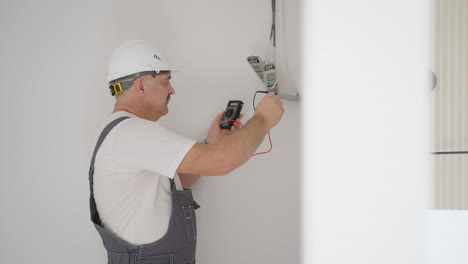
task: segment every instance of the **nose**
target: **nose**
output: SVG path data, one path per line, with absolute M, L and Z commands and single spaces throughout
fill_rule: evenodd
M 175 90 L 172 85 L 172 84 L 169 83 L 169 94 L 172 94 L 170 95 L 175 94 Z

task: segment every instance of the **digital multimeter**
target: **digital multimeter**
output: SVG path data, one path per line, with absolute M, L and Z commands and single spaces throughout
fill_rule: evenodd
M 235 122 L 239 117 L 244 103 L 242 101 L 238 100 L 230 100 L 227 106 L 220 124 L 220 128 L 225 129 L 231 129 Z

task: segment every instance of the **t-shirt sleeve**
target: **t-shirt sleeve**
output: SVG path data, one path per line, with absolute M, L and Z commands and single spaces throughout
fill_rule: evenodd
M 169 178 L 173 178 L 181 162 L 187 153 L 196 142 L 195 140 L 184 137 L 172 132 L 158 123 L 136 118 L 131 118 L 117 127 L 114 138 L 112 154 L 114 159 L 123 163 L 163 175 Z

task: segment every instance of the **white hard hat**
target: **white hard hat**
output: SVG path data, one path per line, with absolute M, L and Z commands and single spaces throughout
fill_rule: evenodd
M 110 59 L 109 68 L 107 79 L 108 82 L 133 74 L 140 72 L 151 71 L 158 73 L 161 71 L 175 71 L 168 63 L 165 57 L 151 42 L 143 40 L 132 40 L 125 43 L 115 50 Z

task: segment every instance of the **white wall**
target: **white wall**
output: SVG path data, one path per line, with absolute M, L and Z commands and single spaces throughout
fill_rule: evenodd
M 409 1 L 401 0 L 389 1 L 377 0 L 338 1 L 317 0 L 305 1 L 304 62 L 304 134 L 304 241 L 304 263 L 325 264 L 357 263 L 362 264 L 417 264 L 423 262 L 424 213 L 428 207 L 429 155 L 429 130 L 428 115 L 430 62 L 429 57 L 430 3 L 423 0 Z
M 105 263 L 104 249 L 89 219 L 88 198 L 88 166 L 98 127 L 103 118 L 111 112 L 113 100 L 109 95 L 105 80 L 108 59 L 113 49 L 128 39 L 143 38 L 155 41 L 181 71 L 173 76 L 176 93 L 170 105 L 170 114 L 160 121 L 172 129 L 184 135 L 202 140 L 213 117 L 225 108 L 228 99 L 244 100 L 246 120 L 253 115 L 251 103 L 253 92 L 262 86 L 246 61 L 247 55 L 256 54 L 263 56 L 268 44 L 270 24 L 270 1 L 219 1 L 213 0 L 191 1 L 33 1 L 1 1 L 0 6 L 0 47 L 2 91 L 0 111 L 3 124 L 1 133 L 0 232 L 0 263 Z M 274 148 L 271 154 L 255 157 L 248 164 L 225 177 L 203 178 L 195 188 L 195 197 L 202 206 L 199 212 L 199 245 L 197 255 L 199 263 L 299 263 L 299 103 L 285 102 L 286 111 L 283 120 L 272 132 Z M 284 20 L 287 31 L 285 43 L 290 72 L 296 84 L 300 85 L 300 9 L 299 0 L 285 2 Z M 266 150 L 269 146 L 266 140 L 259 150 Z

